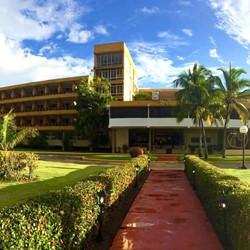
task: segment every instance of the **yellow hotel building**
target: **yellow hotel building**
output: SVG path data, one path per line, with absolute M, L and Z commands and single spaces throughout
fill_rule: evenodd
M 0 88 L 0 117 L 2 117 L 12 109 L 16 117 L 16 124 L 20 130 L 26 127 L 31 127 L 35 128 L 39 131 L 40 135 L 46 138 L 49 145 L 55 147 L 62 147 L 62 140 L 65 133 L 69 133 L 74 147 L 88 147 L 88 141 L 80 135 L 75 133 L 74 123 L 77 112 L 74 103 L 77 97 L 76 89 L 82 78 L 88 78 L 91 76 L 79 76 L 75 77 L 47 80 L 43 81 L 33 82 Z M 134 63 L 125 43 L 121 42 L 114 43 L 95 45 L 94 50 L 94 77 L 100 76 L 109 79 L 111 83 L 111 92 L 115 100 L 124 101 L 132 101 L 134 94 L 138 91 L 137 80 L 137 71 Z
M 123 42 L 100 44 L 94 46 L 94 77 L 105 77 L 111 82 L 111 92 L 114 98 L 110 105 L 109 120 L 109 130 L 106 141 L 110 143 L 109 147 L 111 152 L 116 152 L 121 151 L 124 145 L 132 146 L 139 145 L 145 149 L 157 153 L 175 153 L 192 152 L 196 150 L 199 142 L 199 138 L 198 128 L 193 125 L 192 119 L 188 117 L 178 124 L 173 114 L 173 109 L 175 105 L 175 94 L 178 89 L 139 89 L 137 79 L 137 70 L 126 44 Z M 74 122 L 77 112 L 74 103 L 77 97 L 76 88 L 83 77 L 88 79 L 91 76 L 78 76 L 74 77 L 33 82 L 0 88 L 0 118 L 12 109 L 16 117 L 16 122 L 19 129 L 32 126 L 37 129 L 42 137 L 47 139 L 48 144 L 52 147 L 62 148 L 62 143 L 65 133 L 69 134 L 74 148 L 79 148 L 83 149 L 87 148 L 89 144 L 87 140 L 75 132 Z M 222 127 L 211 126 L 205 125 L 208 143 L 210 152 L 215 152 L 220 150 L 222 143 Z M 227 154 L 230 154 L 231 143 L 236 143 L 234 136 L 238 131 L 242 124 L 235 114 L 231 119 L 228 129 L 228 141 Z M 137 92 L 143 92 L 148 93 L 150 99 L 142 101 L 137 101 L 133 98 Z M 250 108 L 249 102 L 246 107 Z M 107 143 L 100 142 L 104 145 Z

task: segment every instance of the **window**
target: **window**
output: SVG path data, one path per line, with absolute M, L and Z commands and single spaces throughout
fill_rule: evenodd
M 114 65 L 121 65 L 122 63 L 122 53 L 118 52 L 120 53 L 105 54 L 97 55 L 97 66 Z
M 150 110 L 150 117 L 152 118 L 169 117 L 174 117 L 173 112 L 173 108 L 171 106 L 163 107 L 155 107 L 151 106 L 149 110 Z
M 103 77 L 109 80 L 115 80 L 122 79 L 122 69 L 113 69 L 109 70 L 100 70 L 96 71 L 97 78 L 98 77 Z
M 65 109 L 70 109 L 71 108 L 71 104 L 69 103 L 65 103 Z
M 191 143 L 199 143 L 199 137 L 192 137 L 191 139 Z M 207 143 L 211 143 L 211 138 L 209 137 L 206 138 Z M 202 139 L 202 143 L 204 143 L 204 139 Z
M 148 116 L 148 108 L 146 107 L 111 107 L 110 112 L 111 118 L 147 118 Z
M 123 91 L 122 90 L 122 85 L 119 84 L 115 85 L 117 84 L 112 84 L 111 87 L 111 95 L 122 95 Z

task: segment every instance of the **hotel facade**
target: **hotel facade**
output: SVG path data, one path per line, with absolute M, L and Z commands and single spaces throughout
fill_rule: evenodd
M 179 89 L 139 89 L 137 79 L 137 70 L 126 44 L 122 42 L 94 45 L 94 77 L 103 77 L 109 80 L 111 84 L 111 93 L 115 100 L 110 103 L 109 120 L 109 127 L 107 135 L 100 135 L 101 138 L 109 137 L 99 143 L 113 152 L 120 152 L 126 144 L 129 147 L 138 145 L 151 152 L 156 153 L 188 153 L 197 151 L 199 142 L 199 131 L 198 127 L 193 125 L 192 119 L 188 117 L 178 124 L 174 115 L 173 109 L 176 104 L 175 99 L 175 94 Z M 32 127 L 37 129 L 42 137 L 46 139 L 48 144 L 52 147 L 62 148 L 65 134 L 69 135 L 73 147 L 79 149 L 87 149 L 89 145 L 89 141 L 80 134 L 76 132 L 74 122 L 77 115 L 77 111 L 74 104 L 77 98 L 76 88 L 84 77 L 89 80 L 90 76 L 78 76 L 74 77 L 57 79 L 21 84 L 0 88 L 0 117 L 2 117 L 12 109 L 16 117 L 16 124 L 20 130 L 26 127 Z M 238 140 L 238 135 L 239 127 L 243 125 L 236 114 L 231 119 L 227 131 L 227 154 L 234 154 L 236 146 L 240 147 L 240 140 Z M 221 151 L 222 142 L 223 128 L 205 124 L 209 151 L 212 153 Z M 148 96 L 147 100 L 138 101 L 134 99 L 135 95 L 139 92 L 146 93 Z M 244 103 L 249 109 L 250 103 Z M 246 148 L 250 148 L 248 144 Z

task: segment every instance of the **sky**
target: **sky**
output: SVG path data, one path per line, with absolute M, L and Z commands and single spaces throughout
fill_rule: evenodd
M 174 88 L 173 81 L 182 73 L 192 67 L 195 61 L 205 66 L 215 74 L 219 74 L 218 68 L 228 68 L 230 63 L 235 67 L 242 67 L 246 72 L 243 77 L 250 79 L 250 0 L 244 0 L 108 0 L 0 0 L 0 87 L 13 85 L 35 81 L 85 75 L 89 75 L 93 66 L 93 52 L 95 44 L 118 42 L 125 42 L 138 69 L 138 80 L 139 88 Z

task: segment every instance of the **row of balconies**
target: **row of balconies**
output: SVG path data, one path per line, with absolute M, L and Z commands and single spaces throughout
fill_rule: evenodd
M 35 112 L 51 110 L 74 110 L 75 108 L 75 99 L 60 99 L 58 100 L 43 100 L 24 102 L 20 103 L 16 102 L 14 103 L 0 104 L 0 114 L 3 114 L 8 112 L 13 109 L 15 113 L 24 112 Z
M 21 117 L 16 118 L 15 123 L 16 121 L 16 126 L 21 127 L 27 127 L 32 126 L 30 127 L 45 126 L 73 126 L 73 125 L 75 121 L 75 117 L 71 116 L 70 118 L 69 116 L 65 118 L 66 117 L 57 116 L 59 117 L 49 117 L 45 116 L 43 117 Z
M 34 87 L 30 89 L 22 88 L 24 89 L 19 89 L 19 88 L 11 90 L 4 90 L 0 92 L 0 99 L 3 100 L 14 99 L 32 97 L 48 95 L 52 95 L 70 93 L 75 93 L 76 91 L 76 86 L 77 85 L 73 84 L 67 87 L 63 87 L 59 84 L 58 86 L 54 86 L 54 88 L 48 87 L 49 86 L 40 87 L 42 86 L 36 87 Z
M 66 107 L 58 108 L 52 107 L 54 108 L 46 108 L 30 109 L 21 109 L 23 110 L 14 108 L 6 109 L 2 109 L 0 110 L 0 114 L 6 114 L 9 110 L 14 109 L 12 110 L 16 113 L 29 112 L 33 112 L 50 111 L 54 111 L 58 110 L 56 111 L 69 110 L 75 110 L 75 107 Z

